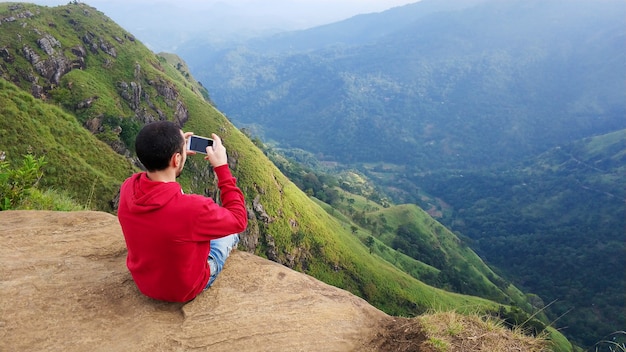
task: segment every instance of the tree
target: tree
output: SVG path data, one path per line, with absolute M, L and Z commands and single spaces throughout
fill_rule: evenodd
M 375 243 L 375 240 L 373 236 L 368 236 L 366 240 L 366 244 L 369 249 L 371 255 L 373 247 Z

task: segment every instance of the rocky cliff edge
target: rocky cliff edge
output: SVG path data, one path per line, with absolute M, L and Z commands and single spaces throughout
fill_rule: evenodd
M 202 350 L 229 351 L 366 351 L 375 349 L 371 343 L 380 328 L 393 319 L 356 296 L 275 263 L 245 252 L 237 251 L 232 254 L 214 286 L 187 304 L 166 303 L 153 300 L 140 294 L 125 266 L 126 249 L 120 227 L 114 215 L 98 212 L 62 212 L 4 211 L 0 216 L 0 351 L 179 351 Z

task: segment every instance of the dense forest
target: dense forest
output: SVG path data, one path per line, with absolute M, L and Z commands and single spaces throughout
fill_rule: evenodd
M 527 161 L 514 169 L 466 172 L 454 175 L 440 173 L 411 177 L 409 182 L 424 193 L 435 194 L 454 209 L 441 219 L 451 229 L 472 239 L 473 246 L 488 262 L 501 269 L 505 277 L 511 278 L 528 291 L 538 294 L 547 302 L 556 301 L 549 311 L 553 320 L 559 318 L 559 325 L 567 327 L 566 333 L 590 342 L 602 333 L 609 333 L 617 327 L 626 325 L 626 318 L 618 308 L 622 305 L 626 286 L 622 276 L 614 274 L 626 270 L 624 259 L 626 254 L 626 221 L 624 206 L 626 192 L 623 187 L 615 186 L 626 184 L 626 130 L 588 139 L 551 150 Z M 429 209 L 433 204 L 415 199 Z

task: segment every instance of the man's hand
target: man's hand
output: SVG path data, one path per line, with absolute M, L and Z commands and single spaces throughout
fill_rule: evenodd
M 227 155 L 225 147 L 223 145 L 220 137 L 213 133 L 212 136 L 213 141 L 213 145 L 206 148 L 207 155 L 204 160 L 208 160 L 214 168 L 227 164 Z
M 196 152 L 191 150 L 187 150 L 188 148 L 187 144 L 189 143 L 189 138 L 195 133 L 191 132 L 184 132 L 183 134 L 185 142 L 185 146 L 184 146 L 186 154 L 189 155 L 195 155 L 196 153 Z

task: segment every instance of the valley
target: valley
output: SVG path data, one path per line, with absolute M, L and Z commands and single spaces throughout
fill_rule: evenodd
M 626 326 L 623 315 L 625 280 L 610 274 L 626 270 L 626 247 L 624 194 L 626 141 L 625 66 L 625 4 L 615 0 L 597 4 L 554 0 L 546 2 L 536 1 L 476 2 L 424 1 L 377 14 L 370 14 L 307 30 L 290 32 L 203 51 L 201 43 L 178 49 L 197 79 L 205 83 L 216 106 L 251 136 L 321 173 L 344 175 L 353 170 L 369 183 L 367 194 L 377 204 L 415 204 L 427 211 L 465 242 L 505 278 L 542 299 L 551 322 L 566 328 L 563 333 L 585 347 Z M 376 240 L 398 232 L 370 219 L 366 227 Z M 311 194 L 334 204 L 326 191 L 319 195 L 310 186 Z M 307 190 L 304 180 L 297 184 Z

